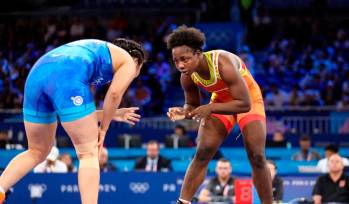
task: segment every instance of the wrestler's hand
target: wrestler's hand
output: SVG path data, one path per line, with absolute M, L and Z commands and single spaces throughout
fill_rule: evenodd
M 180 107 L 170 107 L 168 110 L 167 115 L 171 121 L 173 121 L 182 120 L 186 118 L 186 112 L 184 108 Z
M 128 108 L 121 108 L 116 110 L 114 115 L 113 120 L 120 122 L 124 122 L 129 124 L 131 125 L 135 125 L 140 120 L 141 116 L 135 112 L 140 109 L 137 107 L 130 107 Z
M 201 122 L 202 125 L 205 125 L 206 120 L 208 119 L 211 114 L 212 113 L 211 108 L 209 104 L 205 105 L 203 105 L 198 107 L 189 113 L 189 116 L 192 117 L 193 120 L 197 122 Z
M 98 133 L 98 155 L 100 155 L 101 151 L 103 148 L 103 146 L 106 134 L 106 131 L 103 130 L 99 128 Z

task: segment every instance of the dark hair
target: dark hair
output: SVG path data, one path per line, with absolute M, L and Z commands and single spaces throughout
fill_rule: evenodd
M 326 151 L 330 151 L 336 153 L 338 153 L 339 149 L 337 148 L 339 147 L 333 144 L 328 144 L 330 145 L 326 145 L 325 150 Z
M 184 126 L 179 124 L 175 126 L 175 129 L 181 129 L 184 135 L 185 133 L 186 135 L 186 130 Z
M 151 140 L 147 142 L 147 146 L 152 144 L 156 144 L 159 148 L 160 145 L 158 141 L 156 140 Z
M 300 141 L 310 141 L 311 140 L 309 136 L 306 134 L 305 134 L 300 137 Z
M 118 38 L 113 41 L 113 44 L 123 49 L 128 52 L 131 56 L 137 59 L 139 64 L 140 64 L 144 63 L 145 59 L 145 51 L 142 45 L 133 40 L 122 38 Z
M 283 131 L 281 129 L 277 129 L 273 132 L 275 133 L 279 133 L 283 134 Z
M 198 50 L 202 51 L 205 41 L 205 34 L 198 29 L 197 29 L 193 27 L 188 27 L 184 25 L 183 25 L 174 30 L 168 37 L 167 41 L 167 45 L 168 49 L 172 49 L 175 47 L 186 45 L 194 50 Z

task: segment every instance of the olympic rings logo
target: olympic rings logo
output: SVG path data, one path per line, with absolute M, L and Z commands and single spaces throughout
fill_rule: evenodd
M 28 190 L 30 191 L 34 190 L 38 190 L 42 192 L 45 192 L 47 189 L 47 185 L 45 184 L 29 184 L 28 186 Z
M 28 189 L 30 193 L 30 197 L 33 198 L 42 198 L 43 194 L 47 189 L 47 185 L 42 183 L 37 183 L 39 184 L 30 184 L 28 185 Z
M 130 190 L 135 193 L 138 194 L 142 194 L 146 193 L 149 189 L 150 187 L 148 183 L 147 182 L 143 183 L 137 183 L 131 182 L 129 185 Z

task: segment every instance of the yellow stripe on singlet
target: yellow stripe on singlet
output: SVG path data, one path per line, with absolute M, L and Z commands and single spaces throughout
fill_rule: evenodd
M 220 78 L 217 66 L 215 66 L 215 63 L 218 59 L 218 53 L 214 51 L 211 51 L 203 53 L 205 58 L 207 61 L 209 69 L 210 75 L 210 79 L 207 80 L 202 78 L 197 72 L 194 72 L 191 76 L 191 77 L 195 84 L 200 83 L 204 86 L 210 86 L 216 83 L 217 79 L 217 77 Z

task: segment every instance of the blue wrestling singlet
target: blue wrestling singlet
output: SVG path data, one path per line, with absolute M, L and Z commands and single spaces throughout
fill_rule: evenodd
M 24 93 L 24 101 L 23 110 L 24 120 L 29 122 L 46 124 L 55 122 L 58 114 L 61 122 L 70 122 L 81 118 L 95 111 L 94 99 L 90 89 L 90 85 L 102 85 L 111 81 L 113 76 L 112 61 L 107 42 L 98 40 L 80 40 L 63 45 L 45 54 L 35 63 L 30 72 L 26 81 Z

